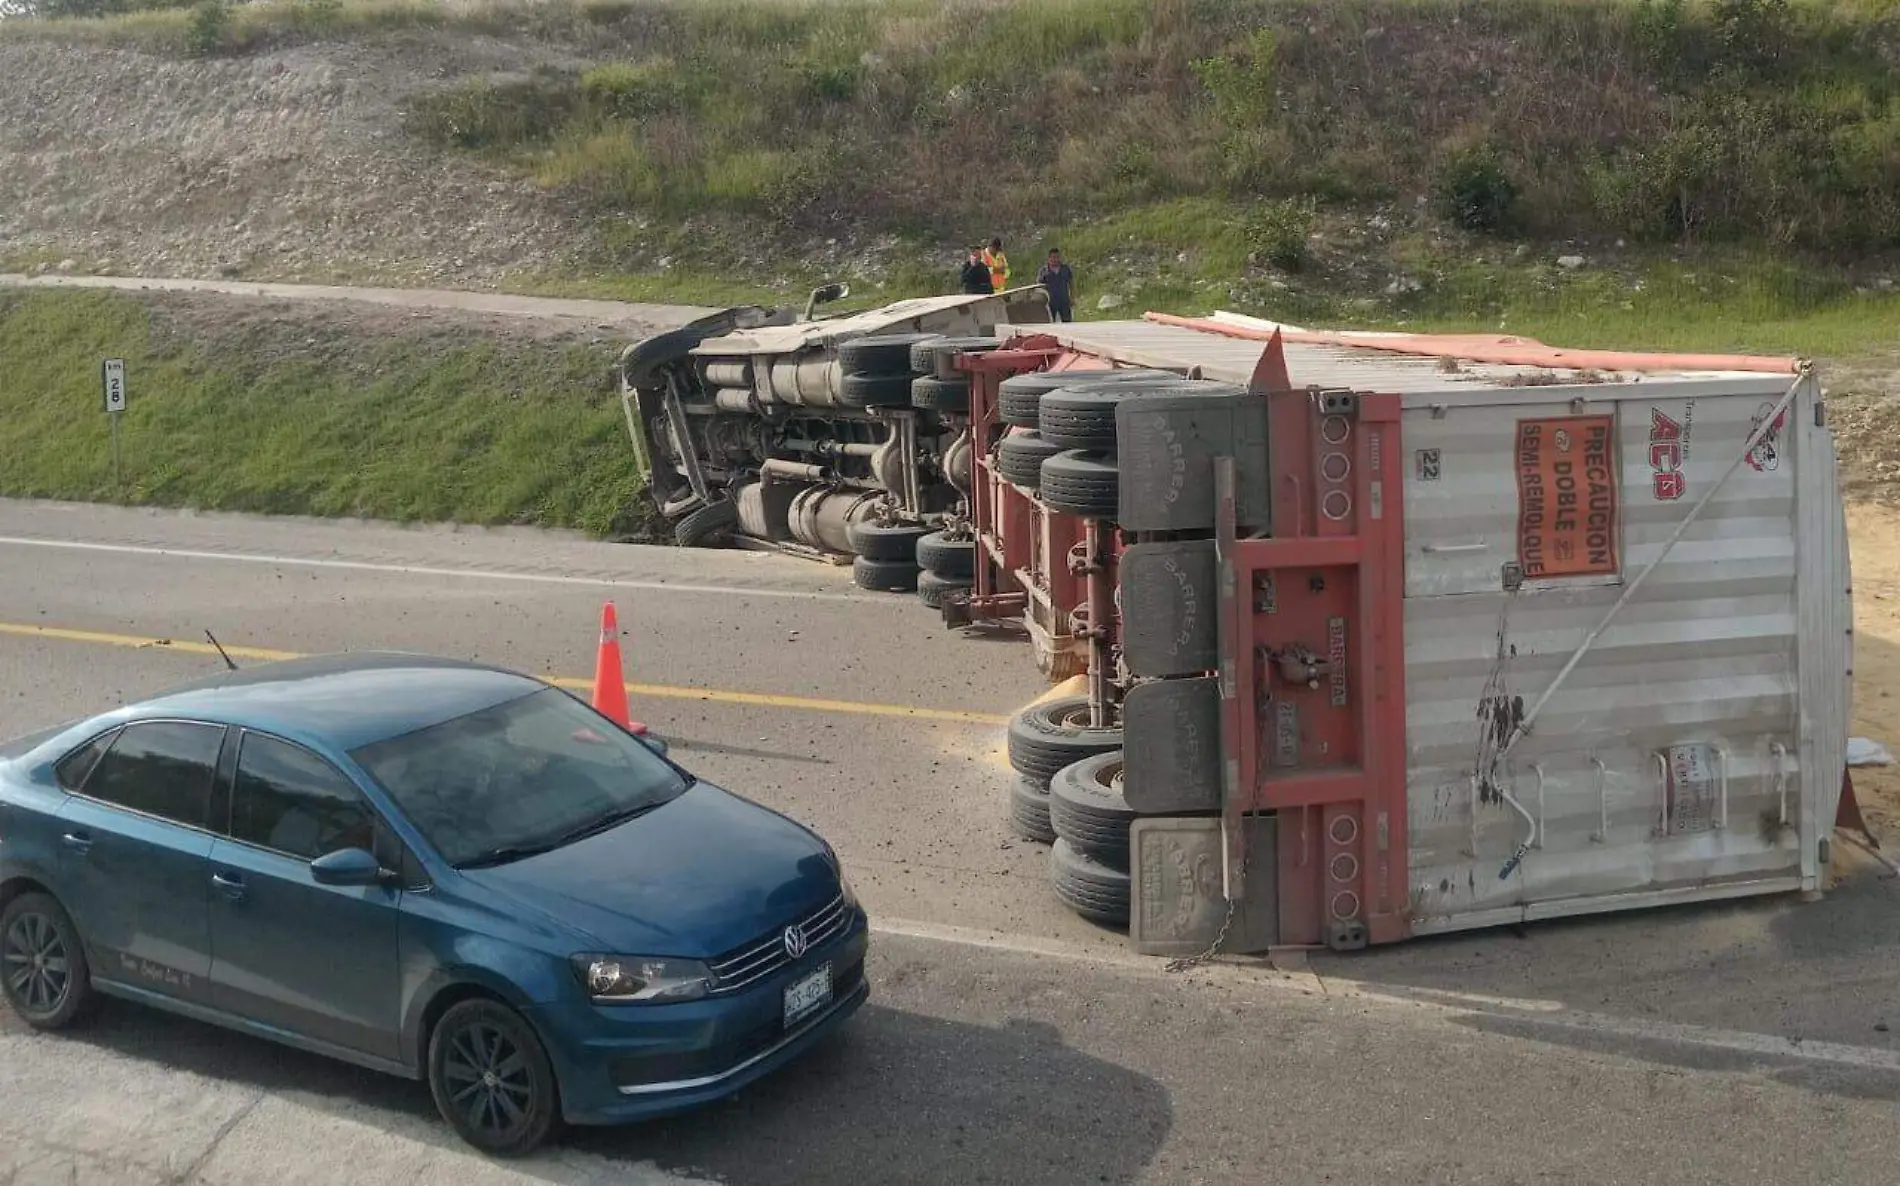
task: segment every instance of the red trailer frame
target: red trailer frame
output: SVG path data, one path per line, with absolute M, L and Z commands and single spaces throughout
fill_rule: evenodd
M 1267 538 L 1241 538 L 1236 527 L 1235 458 L 1215 461 L 1221 642 L 1222 819 L 1225 897 L 1240 902 L 1256 855 L 1247 851 L 1247 817 L 1270 813 L 1277 818 L 1276 885 L 1279 943 L 1352 947 L 1404 938 L 1409 932 L 1403 635 L 1403 517 L 1399 396 L 1293 388 L 1277 340 L 1261 357 L 1249 391 L 1268 402 L 1268 458 L 1242 459 L 1272 474 L 1272 531 Z M 1023 618 L 1032 633 L 1043 632 L 1058 661 L 1044 673 L 1060 677 L 1074 672 L 1061 658 L 1086 643 L 1093 723 L 1105 724 L 1115 710 L 1108 658 L 1121 636 L 1112 608 L 1119 532 L 1051 509 L 995 472 L 990 457 L 1004 429 L 995 415 L 1001 379 L 1030 370 L 1106 369 L 1108 361 L 1063 348 L 1053 336 L 1016 338 L 994 353 L 958 356 L 956 366 L 970 375 L 975 468 L 972 510 L 980 561 L 966 610 L 950 610 L 949 620 Z

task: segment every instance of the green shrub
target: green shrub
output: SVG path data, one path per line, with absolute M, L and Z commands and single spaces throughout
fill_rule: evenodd
M 1317 215 L 1316 204 L 1310 199 L 1282 199 L 1259 203 L 1248 211 L 1244 228 L 1245 237 L 1250 252 L 1261 261 L 1286 272 L 1299 272 L 1308 262 L 1310 237 Z
M 475 80 L 418 98 L 412 104 L 410 119 L 412 129 L 431 142 L 466 149 L 508 148 L 546 140 L 554 134 L 575 110 L 575 89 L 558 75 L 542 75 L 528 80 L 502 83 Z
M 1453 145 L 1442 157 L 1434 177 L 1433 188 L 1442 216 L 1469 231 L 1493 233 L 1508 229 L 1515 224 L 1519 191 L 1499 152 L 1488 142 Z
M 1228 53 L 1201 59 L 1194 64 L 1194 73 L 1213 102 L 1218 116 L 1231 129 L 1259 128 L 1273 123 L 1277 117 L 1278 101 L 1276 59 L 1279 41 L 1271 28 L 1255 29 Z
M 193 9 L 185 34 L 185 45 L 187 53 L 195 57 L 207 57 L 218 53 L 224 48 L 230 28 L 231 18 L 230 10 L 225 0 L 201 0 Z
M 581 77 L 579 86 L 582 98 L 593 112 L 607 116 L 638 119 L 676 108 L 685 100 L 686 92 L 679 71 L 669 59 L 655 59 L 639 63 L 610 63 L 586 71 Z

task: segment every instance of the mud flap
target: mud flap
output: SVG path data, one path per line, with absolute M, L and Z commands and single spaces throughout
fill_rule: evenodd
M 1212 540 L 1137 544 L 1123 550 L 1119 563 L 1123 656 L 1131 673 L 1138 677 L 1186 676 L 1214 670 L 1219 666 L 1215 545 Z
M 1123 704 L 1123 795 L 1129 807 L 1142 815 L 1217 812 L 1221 809 L 1221 745 L 1218 677 L 1137 682 L 1126 694 Z
M 1236 462 L 1236 519 L 1242 534 L 1270 526 L 1270 479 L 1267 470 L 1267 401 L 1244 395 L 1219 396 L 1155 394 L 1122 401 L 1116 409 L 1120 483 L 1120 526 L 1126 531 L 1177 531 L 1212 530 L 1216 516 L 1212 461 L 1218 455 L 1242 459 Z
M 1219 954 L 1250 954 L 1264 952 L 1279 942 L 1277 855 L 1277 817 L 1251 814 L 1247 818 L 1251 868 L 1243 898 L 1230 909 L 1223 893 L 1221 820 L 1209 818 L 1142 818 L 1130 828 L 1132 886 L 1129 937 L 1138 954 L 1189 958 L 1209 951 L 1219 939 Z

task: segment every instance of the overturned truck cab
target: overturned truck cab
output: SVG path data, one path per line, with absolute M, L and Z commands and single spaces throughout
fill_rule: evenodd
M 923 298 L 831 318 L 817 316 L 817 306 L 849 295 L 841 284 L 816 290 L 804 311 L 735 307 L 637 343 L 621 357 L 620 381 L 627 426 L 653 498 L 679 545 L 738 543 L 837 563 L 856 559 L 855 574 L 867 588 L 915 589 L 919 573 L 913 561 L 918 539 L 944 524 L 967 494 L 971 474 L 967 380 L 945 362 L 959 351 L 994 347 L 991 332 L 998 323 L 1037 324 L 1050 321 L 1047 293 L 1034 286 L 993 295 Z

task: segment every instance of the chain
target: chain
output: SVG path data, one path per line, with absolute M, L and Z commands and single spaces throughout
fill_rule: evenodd
M 1223 920 L 1214 939 L 1205 950 L 1197 954 L 1172 960 L 1166 966 L 1165 971 L 1170 974 L 1179 974 L 1210 962 L 1220 953 L 1238 912 L 1239 901 L 1229 900 Z M 1241 882 L 1245 886 L 1252 859 L 1251 831 L 1244 833 L 1241 872 Z

